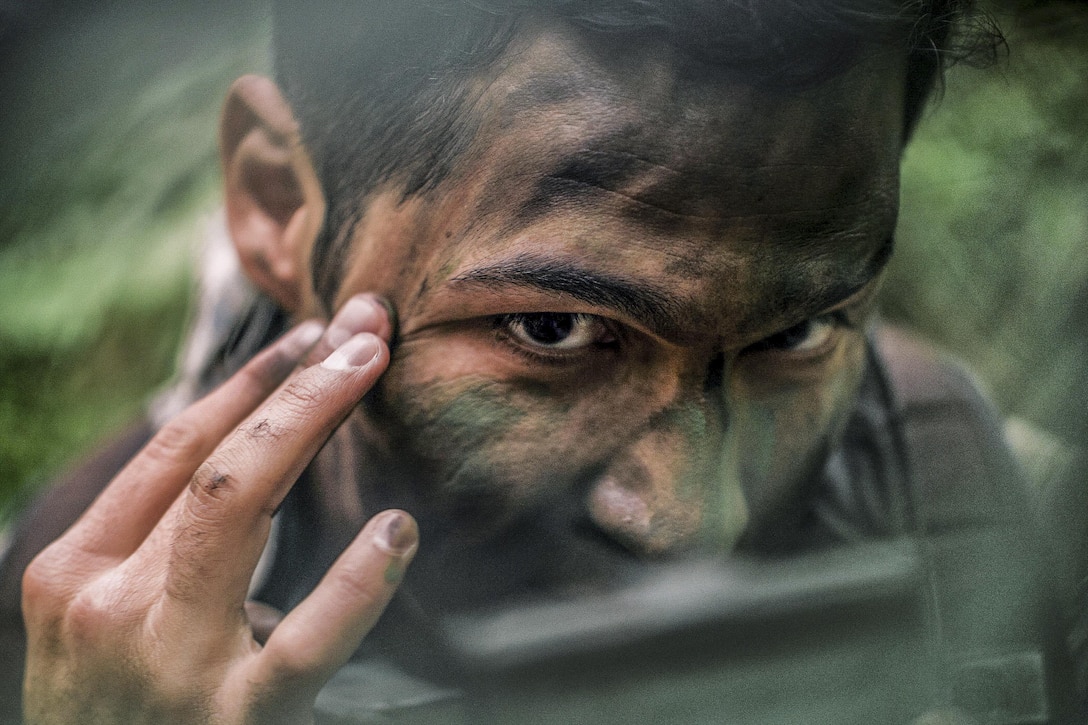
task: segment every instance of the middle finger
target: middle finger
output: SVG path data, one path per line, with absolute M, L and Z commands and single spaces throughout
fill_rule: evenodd
M 179 503 L 172 531 L 166 590 L 169 598 L 187 607 L 196 606 L 205 613 L 217 610 L 234 616 L 243 600 L 254 568 L 267 539 L 271 517 L 302 470 L 385 369 L 390 355 L 384 341 L 368 332 L 351 337 L 320 364 L 302 371 L 239 427 L 194 474 L 187 493 Z

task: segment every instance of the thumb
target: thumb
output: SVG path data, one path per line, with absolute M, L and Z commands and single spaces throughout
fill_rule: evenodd
M 312 691 L 314 695 L 329 677 L 347 661 L 376 622 L 392 597 L 418 546 L 418 526 L 410 515 L 400 510 L 388 510 L 372 518 L 332 566 L 312 593 L 279 622 L 253 664 L 257 670 L 250 672 L 251 681 L 267 692 Z

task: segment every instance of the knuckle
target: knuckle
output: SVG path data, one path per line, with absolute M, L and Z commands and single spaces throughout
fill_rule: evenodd
M 286 623 L 276 630 L 276 646 L 269 661 L 270 679 L 281 687 L 289 683 L 299 683 L 309 680 L 322 670 L 325 663 L 322 654 L 314 645 L 313 637 Z
M 120 642 L 124 632 L 140 618 L 142 596 L 140 592 L 127 577 L 115 572 L 96 580 L 76 593 L 65 610 L 64 631 L 68 639 L 78 646 L 92 644 L 96 642 Z
M 210 459 L 195 472 L 190 481 L 189 492 L 185 505 L 177 514 L 171 540 L 172 558 L 204 568 L 215 563 L 207 561 L 207 553 L 239 507 L 244 505 L 239 494 L 240 484 L 221 461 Z
M 101 598 L 83 590 L 75 597 L 68 606 L 64 620 L 66 633 L 75 643 L 86 643 L 91 641 L 104 630 L 111 616 L 111 609 Z
M 268 418 L 263 417 L 246 423 L 239 427 L 238 432 L 247 438 L 255 442 L 263 442 L 261 441 L 273 442 L 287 435 L 291 432 L 289 428 Z
M 190 479 L 189 492 L 198 510 L 212 508 L 206 512 L 209 514 L 235 495 L 239 489 L 239 481 L 231 472 L 231 467 L 219 456 L 213 456 L 200 465 Z
M 205 434 L 197 427 L 182 416 L 166 424 L 149 442 L 145 448 L 146 455 L 152 459 L 164 462 L 189 461 L 201 457 L 206 448 Z
M 56 576 L 57 568 L 54 563 L 55 558 L 48 548 L 31 561 L 22 576 L 22 597 L 24 613 L 30 614 L 38 612 L 43 608 L 49 606 L 57 597 L 59 593 L 58 580 Z
M 77 551 L 60 539 L 48 546 L 35 557 L 23 572 L 21 584 L 21 592 L 24 614 L 29 618 L 50 612 L 69 598 L 80 583 L 78 574 L 84 569 L 85 563 L 79 557 Z
M 319 385 L 303 376 L 299 376 L 286 385 L 281 394 L 280 403 L 288 413 L 303 418 L 311 416 L 322 408 L 328 397 Z

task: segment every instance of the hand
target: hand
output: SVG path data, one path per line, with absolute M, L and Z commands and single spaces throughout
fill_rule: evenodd
M 331 568 L 317 588 L 279 623 L 262 647 L 255 639 L 243 605 L 251 576 L 269 534 L 272 515 L 302 470 L 388 365 L 391 324 L 385 309 L 370 296 L 350 299 L 323 334 L 318 322 L 304 323 L 255 358 L 225 384 L 166 425 L 109 485 L 80 520 L 30 564 L 23 582 L 23 609 L 29 635 L 24 708 L 29 723 L 250 723 L 310 721 L 313 701 L 324 682 L 347 660 L 383 611 L 415 550 L 419 534 L 414 521 L 404 512 L 386 511 L 373 518 Z M 313 345 L 306 363 L 324 360 L 291 374 Z

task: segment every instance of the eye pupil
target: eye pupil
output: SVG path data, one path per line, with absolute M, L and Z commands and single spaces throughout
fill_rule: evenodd
M 524 328 L 526 334 L 534 341 L 545 345 L 553 345 L 561 342 L 571 335 L 575 322 L 575 315 L 566 313 L 540 313 L 531 315 L 524 315 L 520 321 Z
M 547 351 L 570 356 L 577 352 L 585 352 L 591 349 L 599 349 L 615 341 L 605 324 L 597 317 L 585 313 L 542 312 L 538 313 L 523 313 L 500 316 L 495 320 L 498 330 L 511 341 L 535 351 Z

